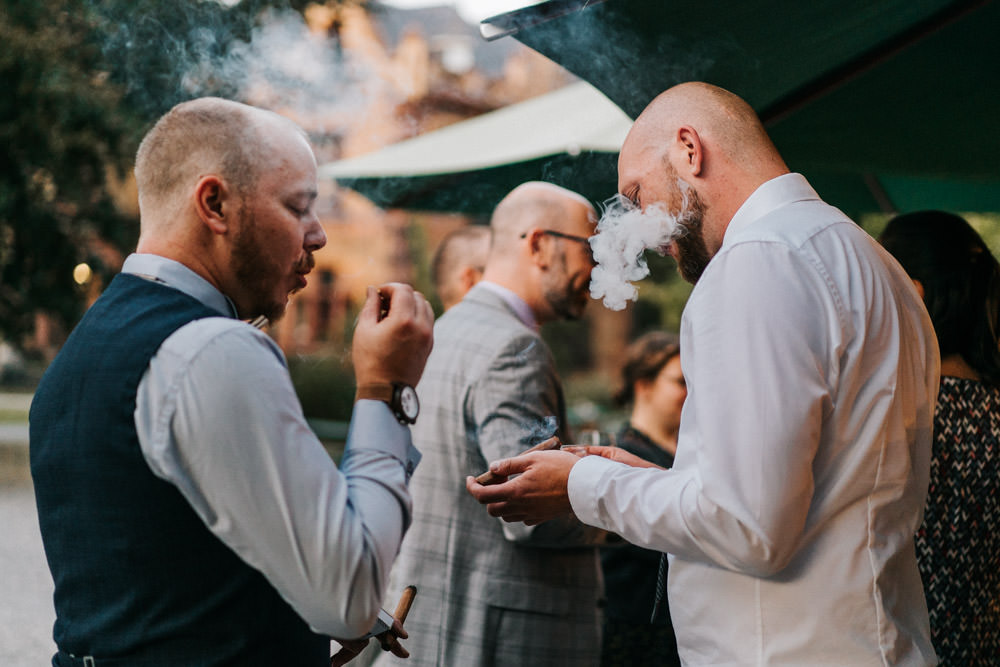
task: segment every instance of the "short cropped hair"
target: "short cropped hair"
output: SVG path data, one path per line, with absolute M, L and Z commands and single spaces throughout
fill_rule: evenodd
M 257 114 L 267 113 L 239 103 L 217 98 L 201 98 L 179 104 L 164 115 L 144 137 L 136 154 L 135 173 L 141 208 L 145 202 L 155 206 L 167 201 L 200 174 L 215 171 L 241 194 L 245 194 L 256 181 L 264 147 Z
M 480 272 L 484 271 L 491 235 L 490 227 L 472 225 L 457 229 L 446 236 L 436 250 L 431 263 L 431 276 L 435 290 L 443 303 L 458 301 L 458 295 L 452 294 L 451 278 L 457 270 L 466 265 L 472 266 Z

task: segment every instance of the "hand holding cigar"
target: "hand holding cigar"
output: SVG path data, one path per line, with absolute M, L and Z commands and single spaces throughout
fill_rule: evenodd
M 377 636 L 382 649 L 386 651 L 390 651 L 399 657 L 406 658 L 409 654 L 398 641 L 399 636 L 405 639 L 408 635 L 402 627 L 411 606 L 417 590 L 415 586 L 411 585 L 404 589 L 393 615 L 394 619 L 393 627 Z
M 532 452 L 560 449 L 562 445 L 561 440 L 556 436 L 554 436 L 524 451 L 520 454 L 526 454 Z M 476 481 L 480 484 L 486 486 L 503 482 L 505 478 L 494 474 L 490 470 L 476 477 Z
M 479 502 L 486 505 L 489 514 L 509 522 L 523 522 L 527 525 L 535 525 L 554 518 L 571 514 L 573 510 L 568 494 L 568 482 L 571 469 L 580 459 L 579 455 L 569 451 L 559 451 L 560 444 L 557 438 L 553 438 L 519 455 L 491 462 L 491 470 L 497 470 L 495 475 L 466 478 L 466 490 Z
M 404 589 L 392 619 L 391 626 L 375 635 L 384 651 L 389 651 L 401 658 L 409 657 L 408 651 L 399 643 L 398 638 L 408 638 L 402 624 L 408 613 L 416 592 L 416 587 L 411 585 Z M 368 644 L 372 635 L 371 633 L 360 639 L 354 640 L 337 640 L 341 645 L 341 649 L 331 657 L 330 667 L 341 667 L 349 662 L 362 652 Z M 376 627 L 386 628 L 388 621 L 388 613 L 381 609 Z

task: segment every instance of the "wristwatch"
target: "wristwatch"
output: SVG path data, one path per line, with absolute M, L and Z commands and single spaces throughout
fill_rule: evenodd
M 413 387 L 403 383 L 392 382 L 394 383 L 375 383 L 359 385 L 356 394 L 356 400 L 367 399 L 379 400 L 387 403 L 399 422 L 406 425 L 415 423 L 419 412 L 419 402 L 416 392 Z

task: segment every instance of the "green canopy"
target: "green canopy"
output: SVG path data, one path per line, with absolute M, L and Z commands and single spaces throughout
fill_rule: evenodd
M 805 174 L 828 201 L 852 213 L 871 210 L 904 211 L 930 207 L 964 211 L 1000 211 L 1000 4 L 992 1 L 898 0 L 773 0 L 764 2 L 683 0 L 553 0 L 483 21 L 482 32 L 490 40 L 510 34 L 594 85 L 634 118 L 657 93 L 681 81 L 704 80 L 740 94 L 757 110 L 790 167 Z

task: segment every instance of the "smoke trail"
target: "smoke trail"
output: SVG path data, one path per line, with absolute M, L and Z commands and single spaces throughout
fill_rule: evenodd
M 642 210 L 620 194 L 607 200 L 595 236 L 591 237 L 590 242 L 597 265 L 591 275 L 591 297 L 597 299 L 603 298 L 604 305 L 613 310 L 622 310 L 628 301 L 638 297 L 638 289 L 631 283 L 647 276 L 650 272 L 643 253 L 650 248 L 664 255 L 666 245 L 687 232 L 683 222 L 689 209 L 689 185 L 679 178 L 677 184 L 684 199 L 679 214 L 670 214 L 661 203 Z
M 554 437 L 558 430 L 558 417 L 551 415 L 532 422 L 519 424 L 519 433 L 518 442 L 522 450 Z M 478 446 L 480 442 L 479 427 L 468 430 L 467 436 L 471 444 Z
M 181 84 L 187 94 L 198 97 L 213 89 L 217 80 L 226 81 L 234 90 L 237 98 L 274 110 L 289 109 L 301 116 L 322 116 L 348 123 L 349 116 L 377 93 L 373 88 L 381 84 L 381 77 L 368 70 L 348 52 L 341 52 L 329 37 L 309 30 L 298 12 L 269 10 L 262 18 L 260 25 L 253 29 L 249 41 L 234 40 L 227 52 L 216 56 L 208 48 L 194 61 L 183 75 Z
M 522 440 L 522 442 L 534 445 L 550 438 L 555 435 L 558 428 L 558 419 L 554 416 L 549 415 L 538 422 L 534 424 L 528 425 L 529 432 Z
M 211 2 L 149 4 L 140 2 L 143 11 L 113 4 L 95 4 L 104 37 L 103 47 L 115 79 L 125 84 L 131 104 L 155 118 L 178 102 L 206 95 L 225 97 L 288 114 L 309 130 L 323 133 L 346 132 L 365 115 L 360 112 L 369 106 L 372 99 L 380 95 L 398 97 L 383 75 L 345 49 L 325 31 L 311 31 L 300 13 L 291 9 L 270 9 L 260 14 L 239 7 L 226 8 Z

